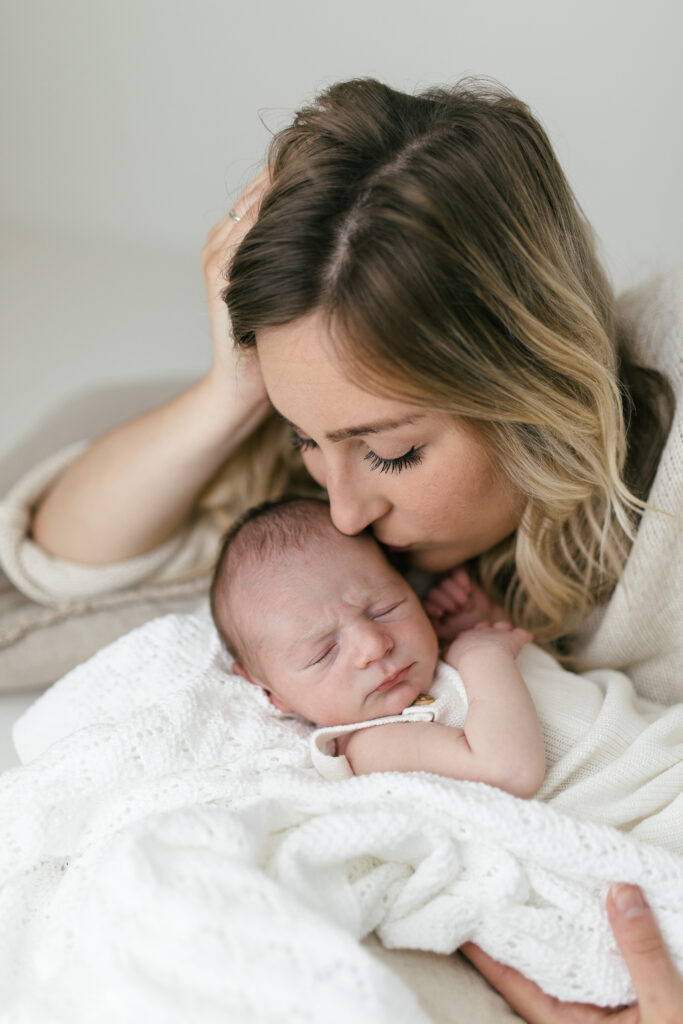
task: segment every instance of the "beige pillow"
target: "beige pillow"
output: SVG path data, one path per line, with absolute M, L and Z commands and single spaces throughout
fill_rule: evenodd
M 171 612 L 193 611 L 204 600 L 208 590 L 208 577 L 185 583 L 155 587 L 151 586 L 123 592 L 64 610 L 40 605 L 23 596 L 0 571 L 0 692 L 17 692 L 43 689 L 104 646 L 130 630 L 153 618 Z

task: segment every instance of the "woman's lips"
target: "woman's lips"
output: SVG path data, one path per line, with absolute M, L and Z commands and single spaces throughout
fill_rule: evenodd
M 413 664 L 410 664 L 384 681 L 381 685 L 376 688 L 373 692 L 377 693 L 386 691 L 398 683 L 404 680 Z

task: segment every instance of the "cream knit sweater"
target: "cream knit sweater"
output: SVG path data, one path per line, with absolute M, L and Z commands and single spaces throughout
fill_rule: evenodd
M 664 704 L 683 699 L 683 537 L 680 530 L 683 501 L 683 271 L 670 272 L 622 296 L 619 314 L 628 327 L 637 360 L 666 372 L 677 395 L 678 409 L 650 496 L 651 508 L 644 515 L 622 581 L 606 606 L 585 625 L 577 646 L 584 668 L 618 668 L 630 676 L 639 694 Z M 157 550 L 139 558 L 106 567 L 79 566 L 47 555 L 28 538 L 32 507 L 59 473 L 83 448 L 78 445 L 51 457 L 20 480 L 0 506 L 0 565 L 17 588 L 33 601 L 62 608 L 87 603 L 94 608 L 110 599 L 113 592 L 134 596 L 150 585 L 171 587 L 197 574 L 197 565 L 207 567 L 216 553 L 221 529 L 210 513 L 206 513 Z
M 655 367 L 667 375 L 676 393 L 677 407 L 670 433 L 649 498 L 650 507 L 643 516 L 623 577 L 601 615 L 596 615 L 585 626 L 577 649 L 585 669 L 604 668 L 619 669 L 629 675 L 640 695 L 665 704 L 683 701 L 683 268 L 656 279 L 622 296 L 619 313 L 633 340 L 633 353 L 642 365 Z

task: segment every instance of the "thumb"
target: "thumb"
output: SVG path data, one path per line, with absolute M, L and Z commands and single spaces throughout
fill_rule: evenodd
M 611 886 L 607 901 L 607 912 L 612 929 L 631 976 L 637 997 L 641 1024 L 658 1024 L 665 1021 L 671 1024 L 683 1024 L 683 981 L 677 971 L 667 950 L 652 911 L 639 888 L 632 885 L 620 884 Z

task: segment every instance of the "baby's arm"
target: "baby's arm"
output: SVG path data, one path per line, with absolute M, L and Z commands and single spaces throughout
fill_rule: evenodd
M 460 672 L 468 697 L 467 715 L 463 730 L 434 723 L 394 723 L 356 731 L 346 740 L 344 752 L 355 774 L 377 771 L 405 771 L 422 770 L 454 778 L 486 782 L 521 797 L 531 797 L 538 791 L 544 777 L 545 761 L 541 730 L 532 700 L 515 662 L 516 655 L 531 638 L 525 630 L 514 630 L 505 622 L 494 627 L 480 626 L 464 633 L 447 649 L 446 660 Z
M 503 779 L 491 783 L 523 796 L 531 796 L 540 788 L 545 772 L 545 755 L 540 723 L 530 694 L 516 663 L 516 658 L 522 649 L 533 637 L 524 629 L 513 629 L 508 622 L 500 621 L 493 626 L 480 625 L 461 634 L 449 647 L 444 659 L 460 673 L 468 698 L 468 709 L 464 730 L 472 755 L 482 766 L 482 772 Z M 482 774 L 482 781 L 491 781 Z

